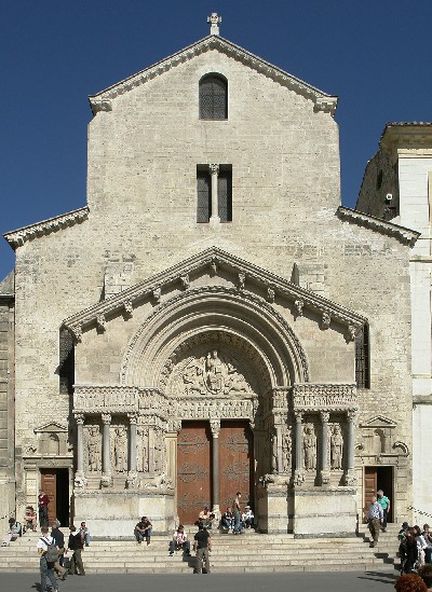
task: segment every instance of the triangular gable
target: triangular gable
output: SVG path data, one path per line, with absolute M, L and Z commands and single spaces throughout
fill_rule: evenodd
M 217 247 L 211 247 L 196 255 L 163 271 L 140 283 L 102 302 L 96 304 L 66 319 L 63 325 L 75 335 L 76 340 L 80 340 L 83 331 L 95 325 L 103 331 L 108 318 L 117 314 L 132 315 L 135 307 L 146 298 L 150 298 L 155 305 L 169 292 L 180 287 L 185 290 L 189 289 L 191 275 L 208 274 L 215 276 L 221 272 L 225 275 L 229 274 L 234 285 L 239 291 L 259 288 L 265 295 L 267 302 L 272 303 L 281 298 L 289 301 L 301 316 L 304 310 L 309 309 L 320 316 L 323 327 L 328 328 L 333 320 L 347 328 L 347 332 L 351 339 L 367 321 L 364 317 L 315 293 L 305 289 L 263 268 L 248 262 Z
M 52 422 L 33 429 L 34 433 L 63 433 L 68 431 L 68 430 L 67 426 L 65 426 L 56 422 Z
M 195 56 L 211 50 L 216 50 L 221 52 L 268 77 L 277 82 L 312 100 L 315 105 L 315 109 L 334 113 L 337 105 L 337 97 L 332 96 L 316 88 L 300 79 L 269 63 L 237 45 L 217 35 L 210 35 L 147 68 L 140 71 L 94 95 L 89 97 L 90 104 L 94 115 L 99 111 L 110 111 L 112 107 L 111 101 L 117 97 L 145 83 L 155 77 L 191 59 Z
M 394 428 L 398 426 L 394 421 L 387 417 L 380 415 L 373 417 L 365 422 L 364 421 L 361 425 L 362 428 Z

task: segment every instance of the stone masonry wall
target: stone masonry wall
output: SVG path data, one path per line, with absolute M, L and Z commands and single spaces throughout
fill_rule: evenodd
M 409 249 L 396 240 L 339 220 L 333 215 L 339 203 L 339 157 L 337 125 L 329 113 L 315 112 L 312 102 L 230 58 L 213 51 L 196 57 L 113 101 L 113 111 L 98 113 L 89 126 L 88 198 L 91 212 L 87 221 L 28 242 L 17 249 L 16 278 L 16 409 L 17 443 L 26 453 L 34 438 L 33 429 L 49 421 L 67 422 L 70 410 L 69 398 L 58 391 L 58 333 L 63 319 L 101 300 L 104 280 L 112 262 L 123 260 L 131 263 L 125 276 L 130 286 L 214 244 L 288 279 L 296 262 L 302 284 L 370 319 L 372 388 L 361 393 L 361 416 L 389 415 L 398 425 L 398 437 L 411 447 L 410 390 L 410 329 L 408 265 Z M 196 223 L 196 165 L 206 163 L 233 164 L 233 222 L 217 226 Z M 198 121 L 198 81 L 204 73 L 216 71 L 225 75 L 229 82 L 229 120 L 220 122 Z M 395 504 L 406 505 L 410 499 L 410 470 L 399 481 Z M 333 360 L 323 355 L 313 363 L 332 366 Z M 98 351 L 94 351 L 94 364 L 98 364 Z

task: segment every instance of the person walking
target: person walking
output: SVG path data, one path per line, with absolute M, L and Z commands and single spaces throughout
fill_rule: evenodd
M 370 547 L 376 547 L 379 539 L 380 525 L 381 521 L 383 517 L 383 511 L 381 506 L 378 502 L 376 496 L 373 496 L 366 516 L 369 530 L 371 535 L 372 539 L 370 543 Z
M 211 537 L 209 531 L 205 528 L 201 522 L 198 527 L 198 531 L 194 537 L 194 549 L 196 552 L 196 573 L 200 574 L 203 573 L 203 563 L 204 565 L 205 573 L 210 574 L 210 567 L 209 554 L 211 551 Z
M 388 497 L 384 495 L 384 493 L 382 489 L 381 489 L 377 491 L 377 500 L 380 505 L 381 505 L 383 512 L 383 516 L 381 524 L 382 532 L 386 532 L 388 517 L 390 510 L 390 501 Z
M 64 557 L 65 549 L 65 544 L 64 535 L 59 528 L 60 523 L 57 519 L 53 524 L 51 530 L 51 535 L 57 547 L 58 551 L 58 558 L 54 565 L 54 570 L 61 580 L 65 580 L 67 571 L 63 566 Z
M 70 533 L 68 543 L 68 548 L 65 553 L 66 555 L 69 550 L 74 551 L 70 561 L 69 571 L 69 575 L 77 575 L 84 576 L 85 572 L 83 564 L 81 555 L 83 547 L 83 541 L 80 533 L 73 524 L 70 528 Z
M 58 584 L 54 570 L 54 566 L 57 556 L 57 549 L 53 537 L 49 535 L 47 526 L 41 526 L 41 533 L 42 534 L 37 543 L 37 549 L 40 559 L 41 592 L 48 592 L 48 588 L 47 583 L 49 582 L 52 592 L 59 592 Z
M 233 511 L 234 519 L 233 534 L 240 534 L 242 530 L 241 511 L 241 492 L 237 490 L 233 503 Z

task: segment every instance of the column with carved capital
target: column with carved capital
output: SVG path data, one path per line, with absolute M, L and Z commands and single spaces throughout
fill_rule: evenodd
M 303 466 L 304 462 L 303 457 L 303 427 L 302 423 L 303 413 L 299 411 L 295 411 L 295 462 L 294 483 L 297 485 L 301 485 L 304 480 L 304 475 Z
M 137 423 L 138 419 L 137 414 L 133 413 L 128 413 L 129 425 L 129 457 L 128 461 L 129 467 L 128 481 L 127 482 L 129 487 L 133 486 L 136 480 L 137 468 Z
M 212 490 L 213 506 L 212 510 L 216 517 L 215 519 L 219 520 L 220 516 L 219 497 L 219 440 L 218 438 L 220 430 L 220 419 L 211 419 L 210 424 L 212 436 Z
M 101 486 L 108 486 L 111 482 L 111 474 L 110 451 L 110 437 L 111 415 L 110 413 L 103 413 L 101 417 L 103 425 L 102 448 L 102 473 Z
M 355 430 L 356 410 L 349 410 L 347 413 L 347 433 L 346 452 L 346 456 L 344 480 L 345 485 L 354 485 L 356 481 L 355 474 Z
M 77 426 L 77 477 L 82 478 L 84 473 L 83 461 L 84 455 L 83 427 L 84 421 L 84 415 L 81 413 L 77 413 L 74 415 Z
M 221 222 L 218 214 L 218 184 L 219 164 L 210 164 L 209 169 L 211 176 L 211 213 L 210 222 Z
M 326 485 L 330 482 L 329 459 L 329 428 L 328 424 L 329 420 L 329 412 L 321 411 L 320 414 L 321 425 L 320 466 L 320 477 L 321 485 Z

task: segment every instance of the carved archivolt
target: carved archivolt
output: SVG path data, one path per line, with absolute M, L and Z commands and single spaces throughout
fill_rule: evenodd
M 202 339 L 204 334 L 214 332 L 224 326 L 224 333 L 234 336 L 248 344 L 256 351 L 254 355 L 260 358 L 260 365 L 265 367 L 264 377 L 268 376 L 267 385 L 281 386 L 294 382 L 307 382 L 309 378 L 308 364 L 305 352 L 290 326 L 273 308 L 265 299 L 245 291 L 218 286 L 207 286 L 185 291 L 161 303 L 147 319 L 130 341 L 122 361 L 120 376 L 121 384 L 151 384 L 163 386 L 170 371 L 169 364 L 173 361 L 172 356 L 185 339 L 185 334 L 190 338 L 197 335 Z

